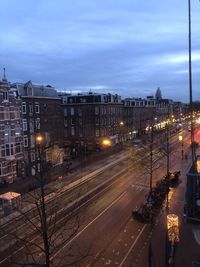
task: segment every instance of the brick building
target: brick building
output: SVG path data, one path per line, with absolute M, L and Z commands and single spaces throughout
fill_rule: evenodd
M 119 143 L 120 122 L 123 118 L 122 110 L 123 108 L 123 104 L 120 96 L 116 95 L 108 94 L 98 94 L 90 92 L 86 93 L 74 95 L 62 95 L 62 105 L 64 117 L 64 139 L 65 145 L 71 148 L 72 154 L 75 154 L 82 150 L 93 150 L 98 149 L 101 145 L 103 140 L 107 138 L 114 144 Z
M 5 74 L 5 69 L 4 74 L 2 81 L 0 83 L 0 183 L 11 183 L 19 176 L 23 176 L 24 174 L 23 146 L 22 127 L 22 122 L 20 116 L 20 99 L 16 98 L 13 92 L 10 88 L 10 85 L 7 80 Z
M 41 134 L 44 138 L 43 146 L 44 156 L 43 160 L 44 160 L 54 166 L 63 162 L 64 153 L 62 145 L 63 143 L 63 114 L 61 110 L 61 99 L 57 95 L 56 89 L 50 86 L 51 85 L 46 86 L 40 85 L 35 85 L 30 81 L 24 84 L 20 83 L 16 83 L 12 84 L 12 90 L 16 92 L 16 94 L 20 96 L 21 100 L 21 109 L 23 125 L 23 131 L 25 159 L 27 168 L 27 175 L 35 175 L 37 166 L 39 165 L 35 139 L 37 134 Z
M 152 124 L 152 121 L 155 117 L 156 111 L 156 103 L 155 99 L 151 97 L 147 97 L 146 99 L 138 98 L 128 98 L 123 101 L 124 103 L 123 114 L 123 118 L 126 128 L 127 126 L 127 132 L 128 130 L 131 136 L 132 134 L 134 138 L 135 137 L 144 133 L 145 133 L 145 129 L 150 125 Z

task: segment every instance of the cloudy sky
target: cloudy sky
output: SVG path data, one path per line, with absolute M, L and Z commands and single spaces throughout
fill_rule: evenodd
M 188 102 L 188 11 L 187 0 L 46 0 L 7 0 L 1 2 L 0 15 L 0 68 L 6 67 L 7 78 L 12 82 L 25 82 L 29 80 L 37 84 L 49 84 L 60 90 L 73 91 L 88 91 L 117 93 L 124 97 L 143 97 L 154 94 L 158 85 L 161 89 L 163 97 Z M 193 98 L 200 101 L 200 2 L 196 0 L 191 0 L 192 6 L 192 44 L 193 66 Z

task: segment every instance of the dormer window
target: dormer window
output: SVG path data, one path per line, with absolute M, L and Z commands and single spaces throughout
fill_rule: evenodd
M 3 101 L 8 101 L 8 93 L 9 92 L 5 91 L 3 93 Z

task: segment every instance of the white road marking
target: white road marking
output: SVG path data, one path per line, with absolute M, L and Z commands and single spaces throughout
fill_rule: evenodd
M 147 226 L 148 225 L 144 225 L 141 231 L 140 232 L 140 233 L 135 240 L 130 248 L 126 254 L 124 258 L 119 266 L 120 267 L 122 267 L 130 253 L 137 242 L 140 237 Z
M 193 232 L 194 237 L 196 241 L 198 244 L 199 246 L 200 244 L 200 230 L 194 229 Z
M 74 241 L 78 237 L 92 224 L 100 217 L 108 210 L 118 201 L 128 192 L 124 192 L 104 210 L 95 218 L 87 225 L 75 236 L 69 241 L 61 248 L 52 256 L 50 260 L 52 260 L 66 247 Z

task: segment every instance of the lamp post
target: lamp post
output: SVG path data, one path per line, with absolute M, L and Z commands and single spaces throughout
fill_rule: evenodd
M 39 164 L 39 168 L 37 168 L 38 174 L 39 174 L 40 188 L 39 187 L 40 193 L 39 205 L 40 207 L 40 216 L 41 230 L 43 241 L 44 247 L 45 261 L 45 265 L 46 267 L 50 267 L 50 250 L 48 234 L 48 228 L 46 210 L 45 201 L 44 184 L 43 165 L 42 150 L 42 146 L 44 139 L 42 135 L 41 134 L 37 134 L 39 135 L 36 135 L 36 145 L 38 156 Z
M 189 93 L 190 105 L 190 109 L 191 127 L 191 141 L 192 159 L 193 164 L 195 160 L 195 154 L 194 137 L 194 132 L 193 115 L 193 103 L 192 86 L 192 61 L 191 54 L 192 56 L 191 49 L 191 0 L 188 0 L 188 41 L 189 59 Z
M 179 135 L 178 140 L 179 138 L 179 142 L 181 142 L 181 157 L 183 161 L 184 152 L 183 147 L 183 136 L 181 135 Z

